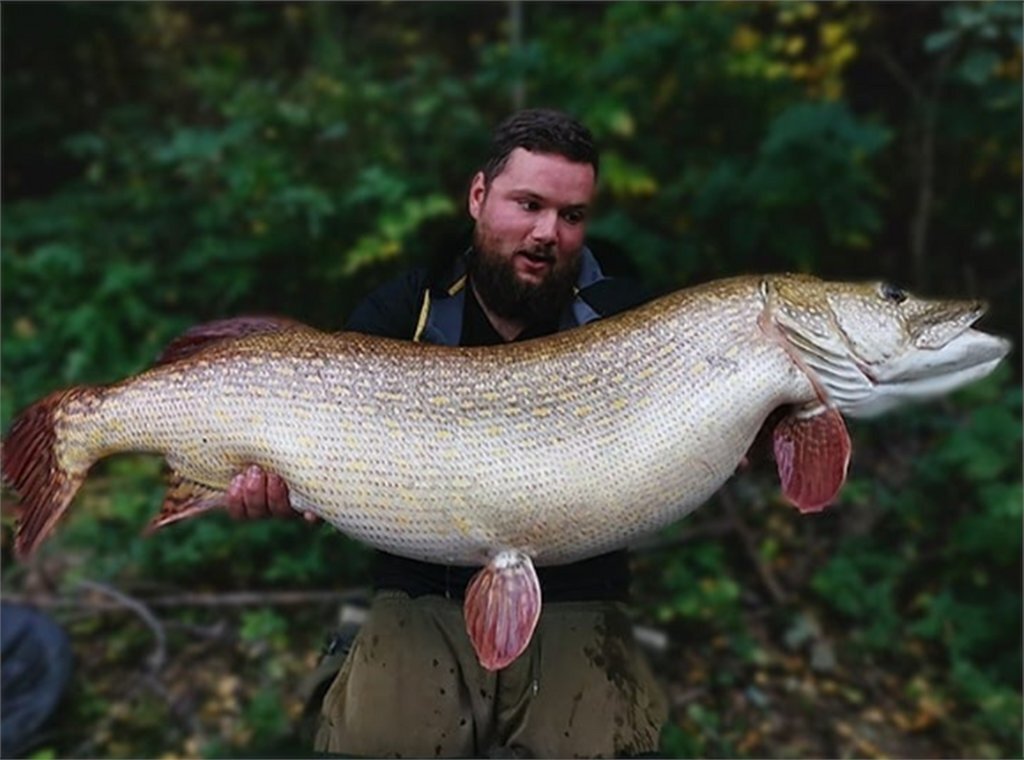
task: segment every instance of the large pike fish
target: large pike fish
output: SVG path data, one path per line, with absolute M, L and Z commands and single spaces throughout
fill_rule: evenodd
M 419 560 L 482 567 L 465 594 L 466 627 L 483 666 L 503 668 L 526 648 L 541 611 L 540 590 L 534 566 L 569 562 L 628 545 L 691 512 L 729 479 L 773 410 L 787 409 L 772 434 L 783 494 L 802 512 L 817 512 L 834 499 L 846 476 L 851 447 L 842 416 L 871 416 L 901 403 L 943 394 L 990 373 L 1010 348 L 1007 341 L 970 328 L 985 309 L 976 301 L 924 301 L 886 284 L 831 283 L 805 276 L 742 276 L 680 291 L 626 313 L 546 338 L 482 349 L 442 347 L 298 327 L 188 347 L 190 354 L 109 386 L 70 388 L 35 403 L 14 420 L 3 446 L 2 474 L 25 504 L 15 543 L 21 556 L 33 551 L 61 518 L 94 461 L 117 452 L 144 451 L 163 454 L 177 478 L 154 525 L 161 526 L 223 504 L 227 484 L 252 462 L 285 478 L 296 510 L 314 513 L 341 531 L 378 549 Z

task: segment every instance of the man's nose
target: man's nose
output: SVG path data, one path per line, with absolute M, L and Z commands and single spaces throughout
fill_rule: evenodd
M 558 224 L 558 216 L 557 211 L 551 209 L 538 214 L 532 233 L 532 237 L 537 243 L 550 244 L 555 242 L 557 238 Z

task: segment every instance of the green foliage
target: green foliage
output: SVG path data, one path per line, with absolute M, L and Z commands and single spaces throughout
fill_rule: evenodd
M 702 542 L 690 551 L 667 558 L 663 565 L 660 587 L 664 592 L 664 601 L 656 610 L 657 618 L 663 622 L 669 622 L 678 618 L 692 622 L 713 623 L 726 629 L 736 629 L 740 620 L 739 609 L 740 589 L 735 580 L 721 573 L 726 564 L 721 545 Z
M 240 636 L 245 643 L 264 643 L 277 649 L 283 645 L 287 627 L 286 621 L 279 615 L 270 609 L 262 609 L 252 612 L 248 612 L 243 615 Z
M 397 92 L 373 84 L 374 74 L 360 67 L 314 68 L 268 79 L 244 63 L 255 63 L 253 50 L 229 68 L 220 68 L 205 58 L 218 48 L 201 46 L 194 62 L 149 58 L 139 80 L 160 83 L 159 91 L 182 101 L 169 112 L 159 98 L 111 108 L 90 130 L 61 138 L 68 155 L 82 166 L 81 174 L 49 198 L 5 205 L 3 255 L 5 419 L 41 389 L 76 382 L 107 381 L 145 366 L 167 340 L 193 322 L 247 310 L 287 311 L 326 326 L 339 324 L 354 300 L 352 274 L 417 252 L 416 236 L 428 221 L 454 214 L 455 205 L 442 182 L 454 182 L 455 163 L 439 173 L 435 155 L 409 161 L 408 148 L 431 134 L 446 134 L 454 151 L 462 124 L 476 125 L 473 113 L 458 108 L 460 88 L 445 87 L 444 108 L 432 88 L 438 72 L 430 66 L 412 66 Z M 179 10 L 140 9 L 118 15 L 132 34 L 162 31 Z M 275 11 L 254 11 L 268 21 Z
M 668 757 L 700 757 L 708 755 L 708 749 L 712 747 L 714 756 L 729 757 L 741 757 L 734 746 L 722 736 L 721 718 L 714 712 L 697 704 L 687 706 L 684 725 L 672 724 L 666 727 L 662 736 L 662 747 Z
M 1021 391 L 1005 370 L 961 394 L 968 412 L 942 417 L 922 411 L 902 415 L 923 439 L 934 441 L 914 456 L 912 481 L 896 491 L 881 485 L 875 489 L 883 522 L 868 536 L 846 540 L 815 577 L 812 585 L 824 603 L 858 624 L 850 642 L 883 657 L 895 656 L 912 641 L 924 642 L 940 652 L 950 668 L 939 679 L 980 724 L 1009 742 L 1019 735 L 1022 703 L 1020 694 L 1021 582 L 1020 528 L 1024 513 L 1021 476 Z
M 883 651 L 899 632 L 904 622 L 896 607 L 895 594 L 899 571 L 905 564 L 904 558 L 880 552 L 872 541 L 846 541 L 839 555 L 834 557 L 815 577 L 812 586 L 817 593 L 838 611 L 858 621 L 860 625 L 854 635 L 855 641 L 869 648 Z
M 973 37 L 988 41 L 996 41 L 1005 36 L 1020 46 L 1023 37 L 1020 25 L 1022 17 L 1021 7 L 1017 3 L 996 2 L 981 4 L 952 4 L 943 9 L 944 28 L 929 35 L 924 39 L 924 48 L 932 54 L 947 50 L 957 44 L 963 44 Z M 973 79 L 981 78 L 975 63 L 966 67 L 966 72 L 975 71 L 967 77 Z M 977 60 L 979 56 L 989 58 L 989 55 L 975 53 L 970 59 Z
M 271 691 L 260 691 L 248 703 L 245 708 L 244 715 L 246 723 L 256 728 L 253 739 L 253 744 L 260 747 L 271 745 L 279 741 L 288 734 L 290 727 L 284 708 L 277 694 Z
M 888 142 L 888 132 L 880 127 L 858 122 L 844 105 L 831 103 L 801 103 L 786 109 L 768 125 L 768 131 L 754 159 L 740 158 L 723 160 L 701 183 L 692 208 L 697 218 L 729 230 L 728 248 L 745 266 L 754 267 L 759 257 L 767 256 L 785 268 L 800 271 L 812 271 L 822 248 L 855 250 L 866 248 L 881 224 L 875 198 L 878 188 L 867 161 Z M 727 219 L 745 218 L 743 225 L 727 225 Z M 793 220 L 793 224 L 780 224 L 780 220 Z

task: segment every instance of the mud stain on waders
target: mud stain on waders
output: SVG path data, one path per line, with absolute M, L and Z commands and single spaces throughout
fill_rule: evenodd
M 645 734 L 637 723 L 638 716 L 646 711 L 646 693 L 637 681 L 636 669 L 631 657 L 628 645 L 633 635 L 630 623 L 624 615 L 605 613 L 601 622 L 594 628 L 596 636 L 591 645 L 585 646 L 583 652 L 595 667 L 603 671 L 608 681 L 620 695 L 614 717 L 616 751 L 629 754 L 645 744 Z
M 572 706 L 569 714 L 568 723 L 568 728 L 571 729 L 572 727 L 584 693 L 581 691 L 574 695 L 572 702 Z M 566 736 L 570 733 L 566 730 Z

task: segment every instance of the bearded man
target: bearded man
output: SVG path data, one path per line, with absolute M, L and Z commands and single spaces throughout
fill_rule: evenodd
M 373 572 L 375 594 L 368 616 L 324 698 L 315 742 L 317 751 L 358 756 L 621 757 L 655 753 L 666 716 L 665 700 L 636 644 L 626 612 L 630 581 L 628 555 L 621 550 L 572 564 L 537 568 L 545 606 L 528 649 L 510 665 L 494 673 L 481 667 L 467 636 L 462 609 L 464 591 L 476 568 L 434 565 L 377 552 Z M 475 223 L 472 246 L 438 277 L 423 269 L 412 270 L 368 296 L 353 312 L 345 329 L 394 338 L 458 346 L 485 346 L 540 337 L 598 319 L 641 302 L 635 286 L 605 276 L 584 241 L 598 176 L 599 156 L 589 130 L 560 111 L 533 109 L 515 113 L 495 130 L 490 157 L 472 179 L 467 208 Z M 231 486 L 229 510 L 238 518 L 290 513 L 286 483 L 254 467 L 237 477 Z

